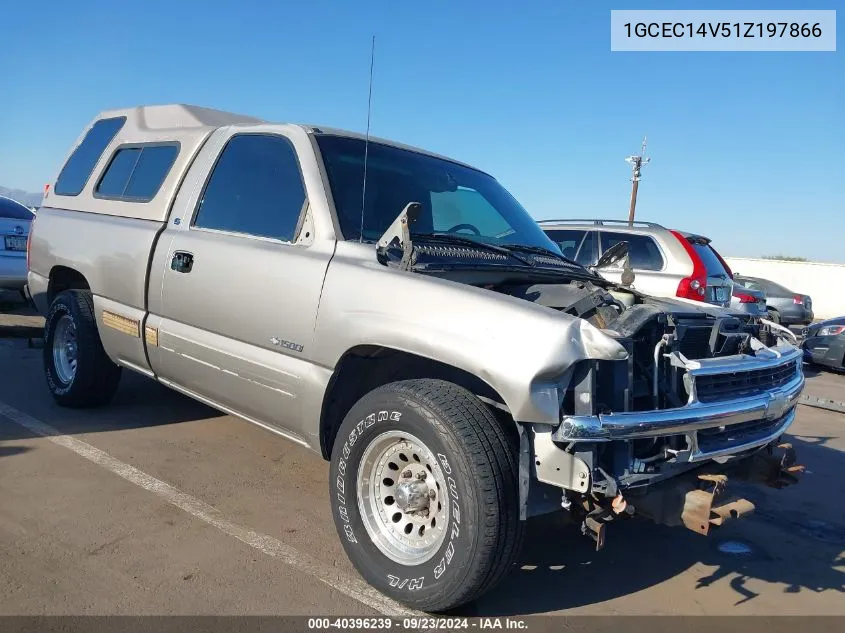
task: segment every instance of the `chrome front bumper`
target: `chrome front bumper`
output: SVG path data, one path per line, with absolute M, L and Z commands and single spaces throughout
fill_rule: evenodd
M 685 406 L 672 409 L 578 416 L 565 416 L 551 437 L 557 442 L 566 442 L 632 440 L 662 436 L 686 435 L 688 448 L 682 460 L 692 462 L 740 453 L 769 443 L 781 435 L 794 422 L 794 410 L 805 382 L 801 367 L 802 351 L 790 346 L 765 350 L 756 357 L 746 356 L 684 361 L 690 383 L 690 400 Z M 750 396 L 702 403 L 696 398 L 695 379 L 699 376 L 746 372 L 781 367 L 787 363 L 795 363 L 795 376 L 786 383 L 774 389 Z M 772 424 L 763 424 L 757 434 L 729 446 L 705 449 L 701 447 L 697 432 L 703 429 L 724 429 L 737 424 L 768 421 Z

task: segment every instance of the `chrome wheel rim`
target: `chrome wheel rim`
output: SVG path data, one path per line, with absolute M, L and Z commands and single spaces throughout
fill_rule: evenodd
M 366 530 L 371 540 L 382 553 L 393 561 L 408 566 L 421 564 L 433 557 L 444 541 L 449 518 L 446 479 L 434 455 L 422 441 L 407 432 L 389 431 L 376 436 L 369 444 L 362 455 L 357 481 L 358 506 Z
M 59 319 L 54 332 L 52 349 L 54 366 L 59 379 L 66 384 L 71 384 L 76 374 L 78 359 L 78 350 L 76 329 L 72 317 L 66 314 Z

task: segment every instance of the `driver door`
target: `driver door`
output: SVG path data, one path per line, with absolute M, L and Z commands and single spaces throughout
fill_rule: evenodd
M 320 292 L 332 250 L 314 241 L 312 233 L 300 229 L 308 204 L 294 145 L 283 135 L 271 133 L 235 133 L 230 129 L 216 144 L 219 153 L 195 203 L 185 205 L 180 217 L 172 218 L 158 243 L 154 265 L 162 276 L 160 295 L 151 299 L 151 314 L 146 325 L 158 330 L 158 341 L 150 356 L 156 375 L 164 382 L 212 404 L 302 441 L 306 436 L 301 413 L 303 385 L 311 369 L 309 357 Z

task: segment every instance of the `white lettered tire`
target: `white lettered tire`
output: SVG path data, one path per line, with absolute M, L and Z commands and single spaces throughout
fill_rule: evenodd
M 514 437 L 479 399 L 463 388 L 443 380 L 421 379 L 391 383 L 366 394 L 347 414 L 336 437 L 331 460 L 330 495 L 335 523 L 347 555 L 363 578 L 383 593 L 408 606 L 434 612 L 447 610 L 471 601 L 493 587 L 509 571 L 521 545 L 523 523 L 519 520 L 517 454 Z

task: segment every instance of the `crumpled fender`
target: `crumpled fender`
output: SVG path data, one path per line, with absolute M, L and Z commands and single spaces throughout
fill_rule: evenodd
M 627 352 L 619 343 L 586 321 L 527 301 L 467 285 L 383 266 L 376 261 L 371 245 L 340 243 L 326 276 L 318 313 L 312 350 L 313 361 L 326 367 L 334 368 L 348 350 L 361 345 L 380 345 L 439 361 L 466 371 L 482 379 L 500 394 L 515 419 L 522 422 L 557 424 L 559 420 L 559 390 L 568 383 L 568 371 L 577 361 L 588 358 L 614 360 L 627 358 Z

